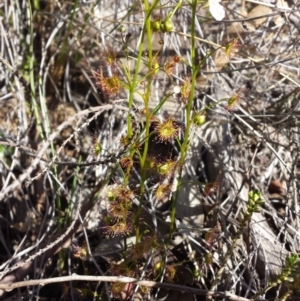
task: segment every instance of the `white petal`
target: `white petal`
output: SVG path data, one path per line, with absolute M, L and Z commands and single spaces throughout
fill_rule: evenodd
M 175 94 L 179 94 L 181 91 L 181 87 L 179 85 L 175 85 L 177 86 L 174 86 L 174 92 Z
M 223 6 L 219 3 L 222 0 L 209 0 L 209 6 L 210 12 L 214 18 L 218 21 L 221 21 L 225 16 L 225 11 Z

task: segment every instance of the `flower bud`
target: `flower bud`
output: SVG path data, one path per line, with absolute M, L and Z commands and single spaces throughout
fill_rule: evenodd
M 157 74 L 159 71 L 160 66 L 159 65 L 156 61 L 153 66 L 153 71 L 154 75 L 158 75 Z
M 152 20 L 151 25 L 153 32 L 158 32 L 161 28 L 161 21 L 159 20 L 155 20 L 157 21 L 153 21 Z
M 123 25 L 119 27 L 119 31 L 122 33 L 123 33 L 127 30 L 126 29 Z
M 172 19 L 167 18 L 166 19 L 162 21 L 161 26 L 160 26 L 162 31 L 165 32 L 171 32 L 173 29 L 173 24 L 171 20 Z
M 200 126 L 204 124 L 206 120 L 206 116 L 204 114 L 200 113 L 196 113 L 193 117 L 193 122 L 196 126 Z

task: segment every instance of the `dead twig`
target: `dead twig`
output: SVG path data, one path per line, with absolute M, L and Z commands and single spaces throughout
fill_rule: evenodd
M 202 295 L 218 297 L 225 298 L 229 300 L 236 301 L 250 301 L 251 299 L 240 297 L 226 291 L 224 292 L 201 289 L 180 285 L 168 283 L 163 283 L 146 280 L 140 280 L 135 278 L 120 276 L 89 276 L 72 274 L 68 276 L 51 278 L 45 279 L 29 280 L 10 284 L 0 283 L 0 289 L 8 291 L 18 288 L 29 286 L 35 286 L 39 285 L 43 286 L 52 283 L 56 283 L 74 281 L 79 281 L 102 282 L 100 281 L 108 282 L 112 282 L 131 283 L 151 288 L 160 288 L 174 290 L 193 294 L 198 295 Z
M 95 203 L 94 198 L 95 196 L 103 186 L 103 181 L 100 181 L 95 187 L 89 196 L 87 200 L 84 200 L 84 203 L 80 202 L 77 208 L 74 219 L 68 228 L 62 231 L 51 239 L 51 241 L 46 242 L 42 245 L 41 245 L 40 249 L 24 261 L 18 263 L 14 266 L 8 269 L 0 274 L 0 278 L 4 277 L 0 282 L 0 298 L 6 291 L 2 289 L 3 285 L 6 287 L 6 285 L 13 285 L 13 283 L 19 281 L 20 279 L 24 279 L 24 277 L 32 272 L 34 264 L 39 265 L 43 261 L 45 261 L 52 256 L 53 256 L 63 248 L 69 246 L 71 242 L 72 238 L 77 231 L 81 223 L 79 217 L 79 213 L 83 219 L 88 211 L 92 208 Z

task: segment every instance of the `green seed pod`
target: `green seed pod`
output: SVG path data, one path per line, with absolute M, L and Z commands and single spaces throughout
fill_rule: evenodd
M 162 32 L 171 32 L 173 29 L 173 24 L 171 20 L 172 19 L 166 18 L 168 19 L 163 20 L 161 24 L 161 28 Z
M 119 28 L 119 30 L 122 34 L 123 33 L 127 30 L 126 29 L 122 24 Z
M 153 32 L 158 32 L 161 28 L 161 21 L 159 20 L 155 20 L 157 21 L 151 21 L 151 25 Z
M 206 120 L 206 116 L 200 113 L 196 113 L 193 118 L 193 123 L 198 126 L 200 126 L 204 124 Z
M 158 168 L 158 172 L 163 175 L 167 173 L 169 168 L 169 165 L 167 164 L 161 164 L 163 165 L 159 165 Z
M 153 71 L 154 75 L 157 75 L 158 71 L 159 73 L 159 68 L 160 68 L 159 64 L 156 62 L 155 64 L 154 62 Z

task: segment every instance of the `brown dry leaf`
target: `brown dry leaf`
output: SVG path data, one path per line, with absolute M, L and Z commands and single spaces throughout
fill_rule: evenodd
M 212 56 L 216 67 L 218 71 L 219 70 L 229 63 L 229 61 L 235 57 L 235 56 L 240 50 L 242 46 L 238 39 L 234 39 L 224 47 L 222 47 L 216 50 L 216 51 Z
M 263 17 L 265 16 L 272 13 L 272 8 L 267 6 L 261 5 L 257 5 L 250 11 L 247 17 L 248 18 L 259 18 L 252 21 L 252 24 L 254 24 L 256 28 L 262 24 L 265 23 L 268 17 Z
M 228 29 L 228 34 L 232 35 L 239 34 L 237 35 L 242 34 L 245 32 L 251 32 L 255 30 L 264 23 L 266 22 L 268 17 L 263 17 L 272 13 L 272 8 L 264 5 L 259 4 L 254 7 L 246 16 L 247 19 L 255 18 L 259 18 L 251 21 L 239 22 L 235 24 L 232 24 Z
M 275 12 L 272 7 L 270 7 L 263 5 L 257 5 L 250 11 L 247 17 L 250 18 L 259 18 L 252 21 L 253 22 L 251 23 L 255 25 L 255 28 L 257 28 L 262 25 L 267 21 L 268 17 L 268 15 L 273 13 Z M 278 25 L 284 20 L 279 13 L 278 15 L 272 16 L 270 16 L 276 25 Z M 288 7 L 287 3 L 285 2 L 280 6 L 287 7 Z
M 255 30 L 266 22 L 269 14 L 271 14 L 275 12 L 272 7 L 271 7 L 264 5 L 257 5 L 248 13 L 244 6 L 243 4 L 241 8 L 241 13 L 245 18 L 249 19 L 254 18 L 258 18 L 250 21 L 234 23 L 228 27 L 228 31 L 227 32 L 230 36 L 234 37 L 237 35 L 243 34 L 246 30 L 246 32 L 251 32 Z M 274 15 L 276 16 L 271 16 L 271 17 L 276 25 L 279 25 L 283 20 L 283 18 L 279 15 Z M 288 4 L 284 1 L 278 1 L 277 5 L 279 5 L 283 7 L 288 7 Z
M 20 104 L 18 104 L 18 100 L 14 97 L 8 98 L 10 99 L 0 101 L 1 110 L 0 111 L 0 130 L 3 134 L 7 135 L 7 134 L 15 136 L 17 135 L 18 127 L 18 111 L 20 108 Z
M 217 50 L 213 56 L 213 58 L 216 68 L 218 71 L 222 69 L 229 61 L 229 57 L 225 54 L 224 48 L 222 47 Z

